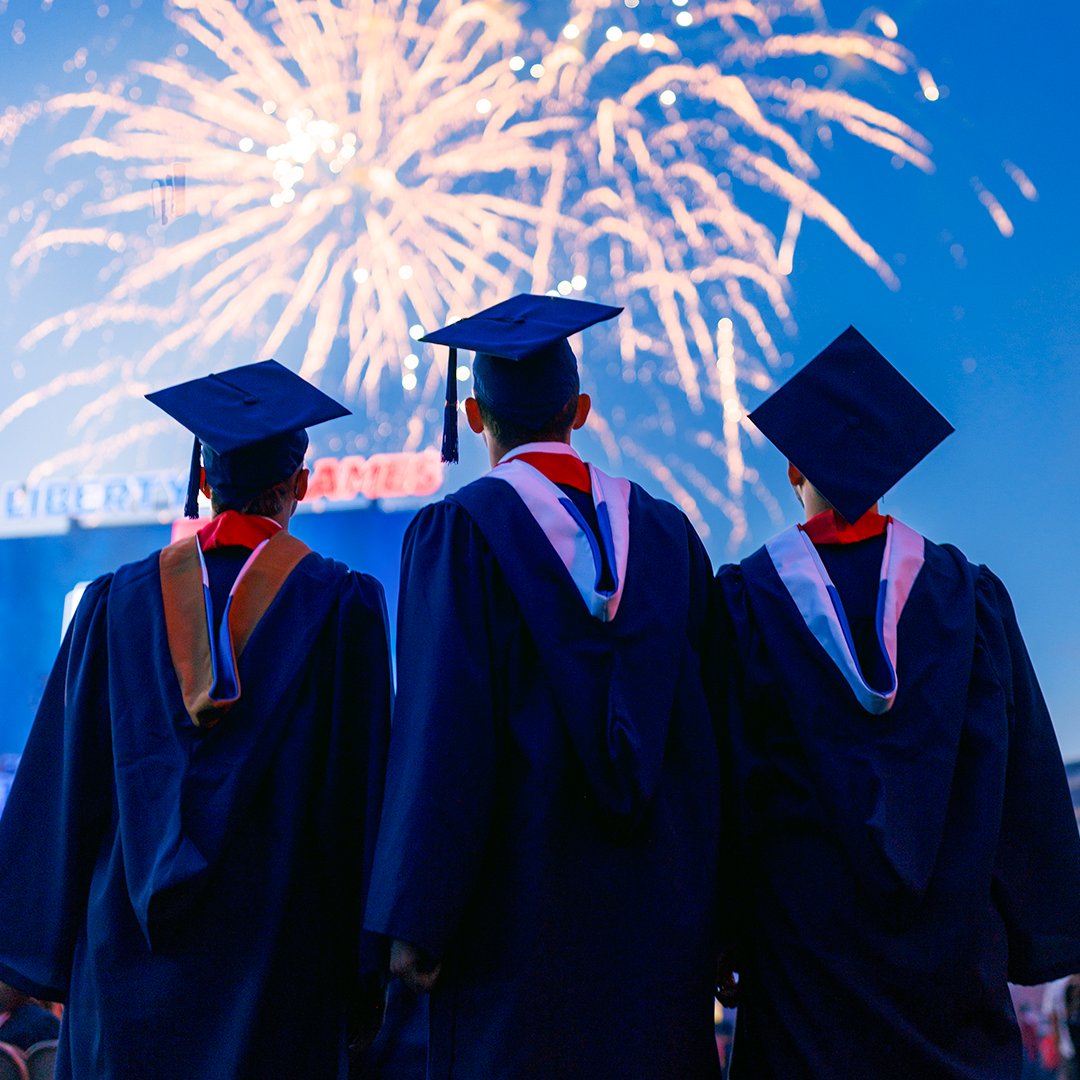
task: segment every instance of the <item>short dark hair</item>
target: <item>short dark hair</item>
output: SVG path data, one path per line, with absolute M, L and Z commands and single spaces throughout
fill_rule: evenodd
M 526 425 L 500 415 L 497 409 L 477 394 L 476 399 L 485 426 L 497 442 L 508 449 L 532 442 L 547 441 L 563 441 L 572 428 L 576 417 L 579 395 L 576 391 L 555 414 L 539 426 Z
M 273 517 L 280 513 L 285 507 L 294 490 L 293 482 L 295 473 L 268 488 L 241 505 L 236 505 L 221 498 L 215 491 L 211 488 L 211 505 L 213 513 L 217 515 L 229 510 L 235 510 L 245 514 Z

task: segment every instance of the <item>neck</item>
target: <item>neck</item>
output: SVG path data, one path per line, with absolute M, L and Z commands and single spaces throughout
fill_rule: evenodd
M 805 493 L 813 497 L 808 498 L 804 495 L 804 521 L 808 522 L 819 514 L 836 509 L 815 491 Z M 877 514 L 879 510 L 879 503 L 875 503 L 871 509 L 865 514 Z M 849 526 L 856 523 L 848 522 Z M 843 517 L 837 512 L 838 517 Z
M 489 433 L 485 431 L 485 439 L 489 455 L 490 467 L 494 468 L 505 456 L 513 451 L 534 441 L 560 444 L 568 446 L 572 444 L 569 430 L 564 437 L 548 438 L 541 440 L 529 440 L 525 442 L 509 444 L 505 444 L 494 438 Z
M 278 514 L 270 515 L 262 515 L 254 514 L 249 516 L 256 517 L 261 517 L 273 521 L 279 525 L 283 531 L 288 532 L 290 526 L 291 518 L 295 510 L 295 506 L 283 508 Z M 212 513 L 211 521 L 221 515 L 219 513 Z M 234 512 L 241 513 L 243 511 L 237 511 L 225 510 L 220 513 Z
M 804 511 L 804 521 L 808 521 L 819 514 L 836 509 L 809 480 L 803 476 L 791 476 L 796 495 Z M 875 502 L 872 511 L 877 512 L 879 503 Z M 798 478 L 798 483 L 793 482 Z
M 804 520 L 809 520 L 819 514 L 833 508 L 831 504 L 809 483 L 804 483 L 800 493 L 804 514 Z
M 296 504 L 292 503 L 291 505 L 284 509 L 278 514 L 270 516 L 270 520 L 277 522 L 281 527 L 284 532 L 289 532 L 291 520 L 293 514 L 296 508 Z

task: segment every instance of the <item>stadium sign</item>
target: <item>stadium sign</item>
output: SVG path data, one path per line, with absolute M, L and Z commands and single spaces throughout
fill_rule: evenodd
M 9 483 L 0 488 L 0 531 L 32 531 L 35 525 L 44 527 L 74 519 L 93 525 L 152 520 L 170 521 L 182 515 L 187 485 L 186 475 L 170 469 L 99 477 L 45 480 L 35 483 Z M 420 452 L 381 453 L 369 456 L 323 457 L 313 461 L 306 508 L 344 507 L 377 499 L 422 498 L 435 494 L 442 485 L 445 471 L 437 451 L 431 449 Z

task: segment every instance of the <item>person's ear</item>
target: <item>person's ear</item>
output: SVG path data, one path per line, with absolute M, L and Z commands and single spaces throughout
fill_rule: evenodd
M 200 467 L 200 477 L 199 486 L 202 493 L 207 499 L 211 499 L 211 489 L 208 483 L 206 475 L 206 471 L 204 467 Z
M 469 426 L 472 431 L 477 434 L 481 434 L 485 431 L 485 426 L 478 402 L 474 397 L 468 397 L 464 402 L 466 418 Z
M 801 506 L 805 507 L 803 492 L 803 486 L 806 482 L 806 478 L 796 466 L 789 462 L 787 472 L 788 478 L 795 497 Z
M 297 473 L 293 488 L 293 492 L 295 499 L 299 502 L 303 501 L 307 493 L 308 489 L 310 473 L 306 467 L 302 467 Z
M 572 425 L 572 430 L 580 430 L 586 423 L 591 410 L 591 399 L 589 395 L 585 393 L 581 393 L 578 398 L 577 407 L 573 424 Z

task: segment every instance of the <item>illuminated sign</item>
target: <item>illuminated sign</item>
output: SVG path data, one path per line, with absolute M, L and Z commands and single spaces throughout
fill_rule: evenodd
M 325 498 L 333 502 L 402 497 L 424 497 L 436 493 L 443 484 L 444 467 L 438 452 L 432 449 L 417 453 L 392 453 L 376 454 L 369 457 L 319 458 L 312 464 L 307 500 Z
M 32 519 L 141 517 L 170 514 L 174 507 L 182 508 L 186 494 L 187 477 L 170 470 L 97 478 L 61 479 L 44 481 L 36 484 L 9 483 L 0 488 L 0 522 L 24 522 Z
M 168 522 L 182 515 L 187 487 L 187 474 L 170 470 L 93 478 L 52 479 L 36 483 L 9 483 L 0 487 L 0 528 L 30 527 L 80 518 L 90 525 L 153 519 Z M 443 484 L 444 466 L 437 451 L 431 449 L 420 452 L 383 453 L 369 456 L 321 457 L 311 465 L 311 476 L 305 508 L 316 509 L 325 504 L 346 505 L 367 500 L 426 497 L 435 494 Z

